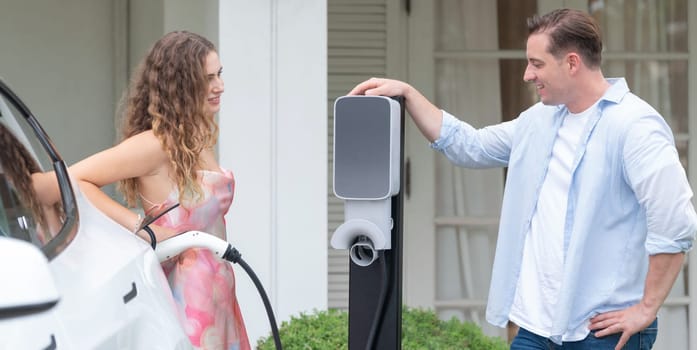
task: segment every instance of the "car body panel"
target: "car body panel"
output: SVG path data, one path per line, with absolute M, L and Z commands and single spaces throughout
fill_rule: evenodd
M 53 300 L 48 307 L 35 310 L 15 312 L 23 309 L 22 298 L 16 298 L 19 308 L 0 303 L 0 349 L 192 349 L 191 345 L 179 321 L 171 291 L 156 255 L 150 245 L 105 215 L 91 204 L 65 172 L 65 165 L 38 122 L 25 106 L 0 78 L 0 121 L 16 139 L 10 145 L 22 144 L 44 171 L 55 170 L 60 184 L 63 209 L 62 229 L 45 239 L 37 227 L 31 228 L 34 213 L 15 199 L 22 191 L 12 192 L 13 181 L 0 163 L 0 225 L 0 248 L 12 245 L 11 241 L 27 241 L 47 258 L 40 262 L 45 265 L 46 274 L 31 273 L 31 269 L 18 258 L 17 263 L 0 259 L 4 269 L 0 269 L 1 288 L 11 294 L 31 292 L 31 284 L 19 283 L 19 277 L 54 286 Z M 25 175 L 13 179 L 33 181 Z
M 86 329 L 96 335 L 73 340 L 75 348 L 117 348 L 119 344 L 137 344 L 139 348 L 184 349 L 190 347 L 174 311 L 174 301 L 165 277 L 154 252 L 148 244 L 106 216 L 93 206 L 80 192 L 76 191 L 77 204 L 80 212 L 80 227 L 72 244 L 50 263 L 59 292 L 65 296 L 57 305 L 62 323 L 66 325 L 69 334 L 78 334 Z M 85 304 L 102 306 L 98 309 L 84 308 Z

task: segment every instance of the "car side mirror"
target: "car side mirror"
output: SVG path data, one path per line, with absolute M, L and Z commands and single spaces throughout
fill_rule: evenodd
M 0 280 L 4 281 L 0 291 L 0 320 L 11 318 L 20 317 L 42 312 L 50 309 L 58 303 L 60 297 L 50 270 L 48 260 L 39 248 L 27 242 L 15 238 L 0 237 Z

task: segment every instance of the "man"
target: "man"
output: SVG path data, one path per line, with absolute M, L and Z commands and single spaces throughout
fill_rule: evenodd
M 410 85 L 400 81 L 373 78 L 357 85 L 349 94 L 404 96 L 407 108 L 415 123 L 434 148 L 442 152 L 455 164 L 467 167 L 508 167 L 497 246 L 487 308 L 487 321 L 503 328 L 510 320 L 521 327 L 511 346 L 512 349 L 619 349 L 626 345 L 628 349 L 650 349 L 655 340 L 657 324 L 656 316 L 683 265 L 684 255 L 691 247 L 697 230 L 697 216 L 691 203 L 692 192 L 678 158 L 671 131 L 661 116 L 648 104 L 630 92 L 624 79 L 606 79 L 600 69 L 602 45 L 598 27 L 592 17 L 581 11 L 562 9 L 528 19 L 527 66 L 523 79 L 535 85 L 541 101 L 520 114 L 515 120 L 477 130 L 436 107 Z

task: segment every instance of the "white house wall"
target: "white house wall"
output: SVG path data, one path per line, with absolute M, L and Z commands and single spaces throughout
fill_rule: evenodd
M 245 260 L 254 268 L 268 292 L 279 323 L 294 314 L 327 308 L 327 262 L 326 231 L 327 219 L 326 188 L 327 137 L 326 132 L 326 4 L 321 0 L 289 1 L 276 0 L 236 1 L 220 1 L 219 16 L 219 47 L 226 85 L 219 117 L 220 129 L 219 151 L 221 165 L 234 170 L 237 184 L 236 196 L 228 218 L 229 239 L 242 253 Z M 251 340 L 268 334 L 270 330 L 262 302 L 253 286 L 241 269 L 237 268 L 237 293 Z

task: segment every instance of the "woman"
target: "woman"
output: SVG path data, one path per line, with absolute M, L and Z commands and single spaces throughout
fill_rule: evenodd
M 81 189 L 94 205 L 117 222 L 150 242 L 149 234 L 140 229 L 142 217 L 112 199 L 99 189 L 117 181 L 130 207 L 141 205 L 145 214 L 152 214 L 177 203 L 181 205 L 169 212 L 150 225 L 158 242 L 188 230 L 201 230 L 225 239 L 225 215 L 233 199 L 234 181 L 232 173 L 219 167 L 212 149 L 217 140 L 217 127 L 214 116 L 220 107 L 220 97 L 224 90 L 221 64 L 213 44 L 201 36 L 187 32 L 171 32 L 158 40 L 143 61 L 131 84 L 127 101 L 122 132 L 123 141 L 70 167 L 71 176 L 78 181 Z M 206 249 L 190 249 L 163 263 L 185 329 L 194 347 L 204 349 L 250 349 L 249 343 L 234 290 L 235 282 L 233 270 L 229 263 L 221 261 Z

